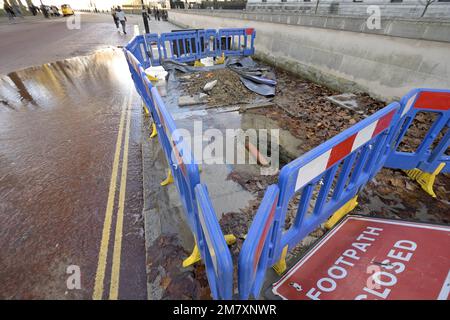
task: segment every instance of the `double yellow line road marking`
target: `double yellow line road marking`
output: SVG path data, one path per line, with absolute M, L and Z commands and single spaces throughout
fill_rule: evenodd
M 99 300 L 103 298 L 105 274 L 113 214 L 120 158 L 123 136 L 125 117 L 126 115 L 125 133 L 125 137 L 124 141 L 119 194 L 115 231 L 110 285 L 109 294 L 109 299 L 117 299 L 119 290 L 120 263 L 121 257 L 123 226 L 123 222 L 127 179 L 128 157 L 131 115 L 131 100 L 132 90 L 129 95 L 125 100 L 122 106 L 114 157 L 108 196 L 107 205 L 104 221 L 95 280 L 93 296 L 93 300 Z

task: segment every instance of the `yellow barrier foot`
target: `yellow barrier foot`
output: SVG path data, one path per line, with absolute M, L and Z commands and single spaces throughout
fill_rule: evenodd
M 150 136 L 150 138 L 155 138 L 153 137 L 157 136 L 157 131 L 155 123 L 152 123 L 152 132 Z
M 184 260 L 183 261 L 182 266 L 185 268 L 190 266 L 201 260 L 201 255 L 197 245 L 196 243 L 190 256 Z M 236 238 L 233 234 L 229 234 L 224 236 L 227 245 L 231 245 L 235 243 L 236 242 Z
M 350 200 L 346 203 L 333 214 L 328 220 L 325 224 L 325 229 L 330 229 L 343 217 L 355 208 L 358 204 L 357 200 L 358 196 L 356 196 Z
M 281 257 L 277 263 L 272 266 L 274 267 L 272 267 L 274 270 L 278 275 L 282 275 L 285 271 L 287 267 L 286 264 L 286 257 L 288 248 L 287 244 L 283 249 L 281 256 Z
M 436 195 L 433 189 L 434 182 L 436 177 L 441 171 L 444 167 L 446 163 L 441 163 L 436 169 L 433 173 L 423 172 L 423 171 L 419 169 L 405 170 L 405 172 L 408 176 L 409 177 L 414 180 L 417 181 L 424 191 L 436 199 Z
M 201 62 L 198 60 L 197 59 L 194 63 L 194 67 L 204 67 L 205 65 Z
M 168 175 L 166 179 L 159 184 L 162 186 L 166 186 L 174 182 L 171 170 L 169 168 L 168 171 Z
M 149 80 L 149 81 L 153 82 L 157 82 L 158 80 L 159 79 L 149 74 L 146 74 L 146 75 Z
M 222 52 L 222 56 L 218 58 L 217 58 L 215 63 L 216 65 L 219 64 L 224 64 L 225 60 L 225 57 L 223 53 Z
M 195 244 L 194 248 L 190 256 L 184 260 L 182 264 L 183 268 L 189 267 L 190 266 L 201 260 L 201 255 L 199 250 L 197 244 Z
M 225 235 L 224 237 L 227 244 L 227 245 L 231 245 L 235 243 L 236 243 L 236 237 L 232 234 L 227 234 L 229 235 Z
M 147 107 L 143 102 L 142 105 L 142 106 L 144 110 L 145 116 L 146 117 L 150 116 L 149 115 L 149 111 Z

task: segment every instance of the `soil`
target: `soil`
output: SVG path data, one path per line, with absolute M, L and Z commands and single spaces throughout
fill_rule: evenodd
M 246 88 L 241 82 L 239 77 L 235 72 L 228 69 L 221 69 L 208 72 L 197 72 L 179 76 L 182 83 L 181 88 L 183 93 L 192 96 L 203 92 L 204 86 L 209 82 L 216 80 L 219 81 L 208 94 L 207 105 L 209 107 L 231 106 L 241 104 L 251 103 L 257 100 L 261 100 L 260 96 Z

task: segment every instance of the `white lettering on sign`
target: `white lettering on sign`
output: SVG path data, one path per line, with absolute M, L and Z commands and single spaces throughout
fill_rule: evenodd
M 391 291 L 391 288 L 397 284 L 397 274 L 403 273 L 406 268 L 405 264 L 401 261 L 405 261 L 407 262 L 411 260 L 413 253 L 417 248 L 417 244 L 415 242 L 407 240 L 399 240 L 394 244 L 393 248 L 388 252 L 387 257 L 392 259 L 385 259 L 378 265 L 374 266 L 374 269 L 380 268 L 385 270 L 378 270 L 371 275 L 367 281 L 367 283 L 375 283 L 377 286 L 367 286 L 362 289 L 368 294 L 361 294 L 354 298 L 356 300 L 361 300 L 375 297 L 383 299 L 386 299 Z M 397 261 L 393 260 L 401 260 Z
M 351 248 L 344 251 L 327 271 L 327 277 L 320 278 L 316 283 L 316 287 L 313 287 L 307 291 L 306 296 L 313 300 L 320 300 L 320 295 L 324 292 L 333 292 L 338 286 L 338 281 L 346 278 L 348 274 L 348 268 L 354 266 L 356 260 L 357 262 L 360 258 L 359 254 L 367 252 L 368 249 L 380 234 L 383 229 L 381 228 L 372 227 L 368 226 L 356 239 L 356 241 L 351 244 Z

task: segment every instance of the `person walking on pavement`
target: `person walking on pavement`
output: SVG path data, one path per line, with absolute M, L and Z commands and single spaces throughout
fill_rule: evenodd
M 124 34 L 128 34 L 126 32 L 126 22 L 127 20 L 125 14 L 122 10 L 120 6 L 118 6 L 116 10 L 116 15 L 119 20 L 119 21 L 122 26 L 122 27 Z
M 156 11 L 157 20 L 160 21 L 160 12 L 158 8 Z
M 147 16 L 149 21 L 151 21 L 151 9 L 148 5 L 147 7 Z
M 16 3 L 15 2 L 12 6 L 12 10 L 13 10 L 15 16 L 24 19 L 22 15 L 21 9 L 20 8 L 18 4 Z
M 113 7 L 112 6 L 111 12 L 113 19 L 114 22 L 116 26 L 118 32 L 119 30 L 120 32 L 119 27 L 119 20 L 116 13 L 116 9 Z
M 10 4 L 6 1 L 4 3 L 4 10 L 7 14 L 8 18 L 10 22 L 14 21 L 14 19 L 15 15 L 13 10 Z

